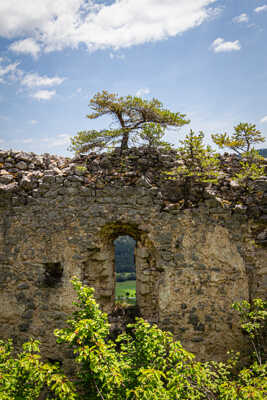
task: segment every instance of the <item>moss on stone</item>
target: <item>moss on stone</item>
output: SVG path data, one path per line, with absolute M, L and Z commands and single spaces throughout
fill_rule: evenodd
M 135 224 L 118 222 L 113 222 L 115 223 L 110 223 L 106 225 L 101 229 L 100 234 L 101 238 L 108 241 L 113 241 L 119 236 L 126 235 L 130 236 L 137 241 L 140 240 L 142 232 Z

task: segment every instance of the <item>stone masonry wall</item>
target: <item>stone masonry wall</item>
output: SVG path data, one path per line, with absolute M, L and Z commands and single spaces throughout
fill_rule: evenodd
M 266 268 L 267 218 L 267 179 L 263 177 L 246 188 L 239 187 L 232 178 L 233 171 L 240 163 L 234 156 L 226 155 L 221 159 L 222 171 L 218 185 L 204 184 L 181 177 L 170 180 L 168 173 L 177 167 L 180 162 L 172 151 L 166 154 L 146 149 L 131 149 L 120 158 L 118 153 L 85 156 L 71 160 L 46 154 L 41 156 L 31 153 L 0 151 L 0 337 L 12 337 L 18 346 L 31 336 L 41 340 L 43 354 L 51 360 L 71 357 L 54 343 L 53 329 L 62 327 L 72 308 L 75 296 L 69 280 L 75 275 L 96 290 L 96 296 L 104 310 L 109 313 L 113 310 L 115 289 L 114 240 L 120 235 L 131 235 L 136 241 L 137 300 L 141 316 L 167 330 L 172 331 L 187 349 L 196 353 L 199 359 L 222 359 L 228 349 L 243 350 L 246 342 L 238 326 L 238 318 L 231 308 L 232 302 L 264 295 L 266 291 Z

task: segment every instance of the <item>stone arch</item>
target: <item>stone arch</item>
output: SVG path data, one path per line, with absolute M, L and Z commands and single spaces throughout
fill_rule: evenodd
M 106 312 L 111 312 L 115 301 L 115 287 L 116 283 L 115 272 L 115 252 L 114 241 L 120 236 L 131 236 L 136 242 L 135 254 L 136 274 L 136 293 L 137 303 L 142 317 L 150 321 L 158 322 L 158 284 L 160 271 L 157 269 L 156 254 L 156 250 L 149 238 L 148 233 L 139 228 L 137 224 L 129 223 L 115 222 L 106 224 L 101 228 L 98 239 L 98 247 L 89 251 L 88 259 L 83 264 L 82 278 L 83 282 L 95 288 L 95 293 L 97 300 Z

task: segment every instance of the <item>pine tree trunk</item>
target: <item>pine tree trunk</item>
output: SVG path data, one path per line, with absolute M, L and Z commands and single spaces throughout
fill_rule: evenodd
M 124 150 L 128 149 L 128 142 L 129 136 L 129 132 L 125 132 L 123 135 L 121 145 L 121 154 Z

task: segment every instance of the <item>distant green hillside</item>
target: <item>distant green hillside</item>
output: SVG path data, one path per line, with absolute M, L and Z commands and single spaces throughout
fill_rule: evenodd
M 264 149 L 258 149 L 259 154 L 264 157 L 267 158 L 267 148 L 262 148 Z
M 136 243 L 134 239 L 129 236 L 121 236 L 116 239 L 114 243 L 115 245 L 115 256 L 116 272 L 119 273 L 131 272 L 135 272 L 135 261 L 134 252 Z

